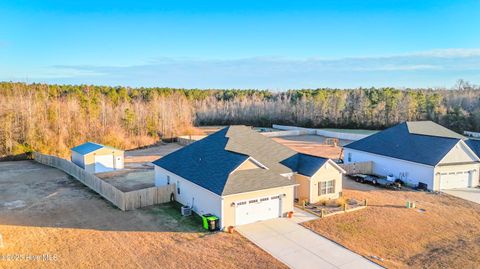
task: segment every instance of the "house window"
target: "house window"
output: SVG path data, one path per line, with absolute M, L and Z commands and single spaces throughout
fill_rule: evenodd
M 321 195 L 323 195 L 335 193 L 335 180 L 333 180 L 329 181 L 319 182 L 319 186 L 318 193 L 319 197 Z
M 170 183 L 170 177 L 171 176 L 167 175 L 167 185 L 171 184 Z
M 348 162 L 352 162 L 351 161 L 352 154 L 350 153 L 348 153 Z

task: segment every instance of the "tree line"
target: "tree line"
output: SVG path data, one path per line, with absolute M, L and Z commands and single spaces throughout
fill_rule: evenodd
M 13 155 L 34 150 L 67 157 L 70 148 L 85 141 L 95 141 L 124 149 L 128 149 L 153 144 L 161 138 L 169 138 L 184 134 L 196 133 L 194 126 L 213 125 L 244 124 L 258 126 L 269 126 L 274 123 L 310 127 L 382 129 L 407 120 L 432 120 L 458 132 L 466 130 L 480 131 L 480 88 L 460 80 L 454 89 L 398 89 L 392 88 L 326 89 L 307 89 L 276 92 L 261 90 L 239 90 L 148 88 L 135 88 L 83 85 L 55 85 L 0 82 L 0 156 Z

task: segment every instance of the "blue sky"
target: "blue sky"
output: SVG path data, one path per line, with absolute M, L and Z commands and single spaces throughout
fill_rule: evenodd
M 0 80 L 10 81 L 137 86 L 162 86 L 196 88 L 242 88 L 283 89 L 295 88 L 391 86 L 402 87 L 450 87 L 460 78 L 480 84 L 480 1 L 401 1 L 279 1 L 141 1 L 66 1 L 10 1 L 0 2 Z

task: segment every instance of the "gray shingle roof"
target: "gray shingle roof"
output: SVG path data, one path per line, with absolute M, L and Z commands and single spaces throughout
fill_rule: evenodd
M 248 159 L 246 155 L 224 150 L 229 138 L 225 137 L 228 127 L 178 150 L 159 159 L 153 162 L 154 164 L 213 192 L 220 195 L 223 193 L 224 187 L 232 171 L 242 163 Z
M 451 138 L 461 139 L 465 139 L 465 137 L 449 129 L 442 126 L 431 121 L 416 121 L 414 122 L 406 122 L 407 127 L 410 134 L 424 135 L 431 136 Z
M 294 181 L 280 175 L 297 171 L 298 166 L 306 173 L 311 173 L 312 169 L 325 159 L 317 158 L 321 161 L 316 161 L 314 156 L 301 158 L 300 154 L 272 140 L 245 126 L 230 126 L 219 131 L 155 161 L 154 164 L 182 177 L 194 183 L 219 195 L 225 195 L 284 186 L 294 185 Z M 234 170 L 245 161 L 251 157 L 269 169 Z M 300 165 L 302 160 L 307 163 Z
M 477 156 L 478 157 L 480 157 L 480 140 L 471 139 L 467 139 L 469 140 L 465 141 L 466 143 L 472 150 Z
M 298 153 L 292 150 L 291 149 L 276 142 L 269 138 L 262 135 L 248 127 L 244 126 L 230 126 L 226 135 L 229 139 L 229 141 L 224 150 L 226 150 L 243 154 L 252 157 L 273 171 L 279 174 L 290 173 L 294 171 L 288 166 L 281 164 L 282 161 Z
M 299 154 L 299 159 L 297 168 L 297 172 L 300 174 L 311 177 L 312 176 L 329 160 L 327 159 L 305 154 Z
M 348 148 L 363 151 L 385 156 L 433 166 L 437 165 L 443 158 L 463 137 L 444 127 L 430 121 L 422 121 L 420 122 L 405 122 L 392 127 L 385 130 L 349 144 L 344 147 Z
M 279 175 L 270 170 L 264 169 L 252 169 L 246 170 L 235 171 L 229 178 L 225 185 L 222 195 L 226 195 L 235 194 L 246 192 L 266 189 L 285 186 L 289 186 L 294 184 L 294 182 L 285 177 Z

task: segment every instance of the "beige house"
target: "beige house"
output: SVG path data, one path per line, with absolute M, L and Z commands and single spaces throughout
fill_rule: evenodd
M 284 217 L 289 212 L 293 211 L 296 187 L 300 186 L 296 181 L 296 177 L 303 175 L 314 175 L 315 180 L 323 181 L 322 173 L 316 173 L 324 167 L 324 172 L 330 172 L 331 166 L 335 165 L 332 161 L 314 156 L 300 154 L 272 140 L 245 126 L 229 126 L 201 140 L 195 142 L 154 162 L 155 166 L 155 185 L 160 186 L 171 184 L 176 184 L 176 199 L 179 203 L 189 206 L 199 215 L 208 214 L 214 214 L 220 218 L 221 228 L 240 225 L 273 218 Z M 341 179 L 334 190 L 338 194 L 341 189 Z M 334 193 L 328 193 L 324 198 L 333 197 Z M 316 186 L 314 182 L 308 186 Z
M 306 172 L 300 171 L 294 175 L 295 180 L 298 185 L 295 190 L 295 198 L 301 201 L 306 201 L 310 203 L 316 203 L 322 200 L 335 199 L 340 197 L 342 192 L 342 177 L 345 172 L 343 169 L 330 159 L 323 159 L 323 162 L 320 158 L 316 167 L 311 172 L 305 171 Z
M 83 144 L 78 146 L 71 149 L 71 161 L 88 172 L 92 173 L 96 173 L 107 172 L 122 169 L 124 168 L 124 151 L 92 142 L 87 142 Z

